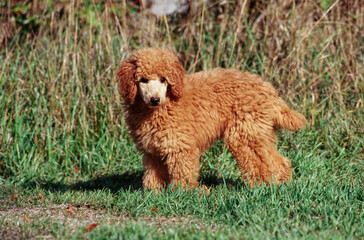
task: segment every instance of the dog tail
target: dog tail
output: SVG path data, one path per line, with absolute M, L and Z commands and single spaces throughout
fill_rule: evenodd
M 275 125 L 292 131 L 298 130 L 304 128 L 307 123 L 307 121 L 305 117 L 301 114 L 295 111 L 289 109 L 285 102 L 276 116 L 274 120 L 275 120 Z

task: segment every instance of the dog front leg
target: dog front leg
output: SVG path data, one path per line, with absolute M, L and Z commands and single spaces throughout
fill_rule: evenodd
M 159 190 L 167 183 L 168 183 L 168 175 L 167 166 L 160 159 L 153 156 L 149 154 L 145 154 L 143 157 L 144 174 L 143 179 L 143 185 L 144 189 L 153 189 L 157 194 Z
M 173 189 L 175 189 L 180 186 L 180 187 L 189 189 L 197 187 L 198 183 L 199 171 L 199 158 L 200 154 L 198 150 L 189 150 L 181 151 L 177 153 L 172 153 L 167 157 L 166 162 L 170 179 L 170 184 L 174 184 Z

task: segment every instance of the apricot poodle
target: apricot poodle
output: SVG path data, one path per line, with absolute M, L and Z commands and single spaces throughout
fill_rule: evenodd
M 168 184 L 190 188 L 198 187 L 199 167 L 199 160 L 201 153 L 209 149 L 212 144 L 218 139 L 223 139 L 227 147 L 236 160 L 244 179 L 248 179 L 250 186 L 262 183 L 280 183 L 291 180 L 291 162 L 279 153 L 276 147 L 276 137 L 275 132 L 279 127 L 291 130 L 297 130 L 303 128 L 306 123 L 305 117 L 296 111 L 292 111 L 278 95 L 274 87 L 259 76 L 233 69 L 224 69 L 220 68 L 186 75 L 183 67 L 175 55 L 167 49 L 153 48 L 137 50 L 129 59 L 122 62 L 118 70 L 119 89 L 124 100 L 125 119 L 129 133 L 139 150 L 144 154 L 143 159 L 144 172 L 143 181 L 144 188 L 156 191 Z

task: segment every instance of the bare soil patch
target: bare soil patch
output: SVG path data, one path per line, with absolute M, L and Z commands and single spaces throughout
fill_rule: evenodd
M 116 225 L 121 227 L 133 222 L 137 223 L 144 222 L 149 226 L 156 226 L 162 230 L 168 227 L 179 227 L 188 228 L 192 226 L 199 228 L 204 228 L 208 227 L 212 229 L 216 228 L 215 224 L 208 224 L 193 216 L 184 216 L 172 217 L 158 216 L 154 211 L 149 215 L 139 216 L 136 218 L 127 214 L 117 214 L 108 212 L 107 209 L 94 209 L 87 207 L 77 207 L 66 204 L 54 205 L 16 208 L 3 209 L 0 213 L 0 217 L 3 223 L 3 228 L 0 228 L 0 235 L 1 239 L 37 238 L 55 238 L 54 234 L 44 226 L 44 223 L 49 226 L 51 224 L 60 223 L 72 234 L 76 229 L 83 228 L 87 232 L 90 228 L 91 231 L 101 225 Z M 24 232 L 23 225 L 33 226 L 38 225 L 36 232 Z

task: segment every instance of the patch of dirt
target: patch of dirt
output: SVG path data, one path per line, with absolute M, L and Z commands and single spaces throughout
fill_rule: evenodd
M 110 213 L 105 209 L 93 209 L 86 207 L 76 207 L 65 204 L 61 204 L 59 205 L 50 205 L 46 207 L 42 206 L 36 207 L 13 208 L 3 209 L 0 212 L 0 219 L 2 219 L 2 223 L 0 223 L 0 239 L 38 238 L 55 238 L 54 234 L 46 229 L 42 229 L 42 223 L 62 223 L 65 228 L 72 234 L 78 228 L 86 228 L 92 224 L 103 225 L 119 225 L 123 226 L 127 223 L 136 222 L 134 223 L 144 222 L 149 226 L 156 226 L 161 228 L 170 227 L 182 227 L 187 228 L 194 226 L 200 229 L 208 227 L 212 230 L 216 228 L 215 224 L 202 223 L 201 220 L 192 216 L 181 216 L 168 218 L 163 216 L 155 216 L 149 215 L 139 216 L 136 218 L 132 217 L 127 214 L 116 214 Z M 27 224 L 30 225 L 38 225 L 41 227 L 34 227 L 38 233 L 23 232 L 23 226 Z M 34 236 L 34 234 L 40 234 L 40 236 Z

